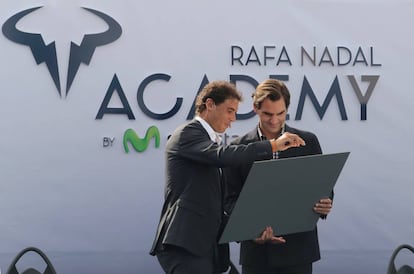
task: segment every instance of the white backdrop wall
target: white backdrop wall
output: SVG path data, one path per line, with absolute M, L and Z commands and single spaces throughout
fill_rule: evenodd
M 156 260 L 148 254 L 157 224 L 163 197 L 164 164 L 163 153 L 167 136 L 180 124 L 185 122 L 203 80 L 230 80 L 241 74 L 252 81 L 235 81 L 246 97 L 239 110 L 240 115 L 252 111 L 250 96 L 255 84 L 270 77 L 283 76 L 292 94 L 289 125 L 317 133 L 325 153 L 350 151 L 351 155 L 337 183 L 334 208 L 328 219 L 318 225 L 323 256 L 320 272 L 329 271 L 323 265 L 331 252 L 337 254 L 335 273 L 351 273 L 339 265 L 346 262 L 348 254 L 372 254 L 383 251 L 388 253 L 401 243 L 414 243 L 411 223 L 414 218 L 413 182 L 411 175 L 414 133 L 411 118 L 414 95 L 412 91 L 412 31 L 414 6 L 412 1 L 237 1 L 100 1 L 4 1 L 0 5 L 0 21 L 3 32 L 0 36 L 0 254 L 0 266 L 4 271 L 16 253 L 27 246 L 37 246 L 46 252 L 55 263 L 59 273 L 131 273 L 160 273 Z M 88 61 L 86 46 L 71 50 L 71 42 L 80 46 L 84 35 L 102 33 L 113 28 L 104 19 L 105 15 L 117 22 L 122 30 L 119 38 L 100 46 L 92 45 Z M 159 148 L 152 138 L 144 151 L 138 152 L 128 143 L 129 153 L 124 152 L 123 137 L 128 128 L 142 138 L 150 126 L 155 126 L 160 134 Z M 255 126 L 257 118 L 235 121 L 227 136 L 240 135 Z M 149 116 L 136 99 L 141 97 L 147 109 L 156 114 L 165 114 L 172 109 L 178 97 L 183 103 L 170 118 L 160 119 Z M 70 62 L 83 57 L 68 93 L 66 86 Z M 6 24 L 14 16 L 33 7 L 42 7 L 23 16 L 14 24 Z M 53 79 L 46 64 L 52 64 L 57 59 L 57 73 Z M 165 79 L 153 81 L 144 86 L 145 80 L 154 75 L 164 75 Z M 24 40 L 9 37 L 18 31 L 25 32 Z M 35 41 L 29 33 L 42 37 L 44 44 Z M 120 263 L 118 270 L 108 268 L 114 262 Z M 124 113 L 108 113 L 112 107 Z M 101 15 L 81 8 L 88 8 L 105 14 Z M 329 92 L 336 92 L 329 102 Z M 102 117 L 96 119 L 102 106 Z M 360 109 L 365 99 L 366 109 Z

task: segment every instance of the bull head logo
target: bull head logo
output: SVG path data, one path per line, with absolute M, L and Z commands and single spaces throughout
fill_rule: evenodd
M 20 12 L 12 16 L 3 24 L 2 29 L 3 34 L 10 40 L 16 43 L 30 47 L 31 50 L 37 64 L 45 63 L 57 89 L 61 97 L 61 88 L 58 65 L 55 42 L 46 45 L 40 33 L 28 33 L 17 29 L 16 25 L 20 19 L 41 7 L 35 7 Z M 93 34 L 85 34 L 80 45 L 71 42 L 66 88 L 66 95 L 67 95 L 81 63 L 89 65 L 94 52 L 97 47 L 108 44 L 118 39 L 122 33 L 122 27 L 113 18 L 99 11 L 87 8 L 82 8 L 104 20 L 109 27 L 105 32 Z

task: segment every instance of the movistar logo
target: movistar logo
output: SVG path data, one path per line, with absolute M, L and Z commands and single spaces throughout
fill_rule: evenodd
M 149 144 L 151 139 L 154 138 L 155 140 L 155 147 L 158 148 L 160 144 L 160 134 L 158 128 L 154 126 L 150 126 L 147 130 L 144 138 L 140 138 L 133 129 L 129 129 L 125 131 L 123 138 L 123 143 L 124 149 L 126 153 L 129 153 L 129 150 L 128 143 L 130 143 L 136 152 L 144 152 L 147 148 Z
M 16 43 L 30 47 L 31 50 L 37 64 L 45 63 L 60 96 L 61 96 L 61 87 L 55 41 L 51 42 L 48 46 L 45 43 L 40 33 L 28 33 L 17 29 L 16 25 L 22 18 L 40 8 L 41 6 L 28 9 L 20 12 L 12 16 L 3 24 L 2 29 L 3 34 L 10 40 Z M 122 33 L 122 27 L 113 18 L 99 11 L 88 8 L 82 8 L 97 16 L 106 22 L 108 28 L 105 32 L 93 34 L 85 34 L 80 45 L 71 42 L 69 61 L 67 74 L 66 91 L 66 96 L 69 91 L 81 63 L 89 65 L 94 52 L 97 47 L 111 43 L 119 38 Z

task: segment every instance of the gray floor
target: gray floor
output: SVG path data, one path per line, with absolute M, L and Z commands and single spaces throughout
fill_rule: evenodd
M 145 253 L 133 252 L 126 253 L 118 252 L 92 253 L 66 253 L 52 252 L 47 255 L 52 262 L 58 274 L 154 274 L 162 273 L 155 258 Z M 392 251 L 322 251 L 322 255 L 323 259 L 314 265 L 314 274 L 377 274 L 386 273 L 389 259 L 391 255 Z M 45 265 L 41 259 L 35 254 L 26 253 L 18 263 L 18 271 L 21 273 L 30 266 L 36 266 L 39 270 L 43 270 Z M 12 261 L 16 254 L 3 254 L 0 254 L 1 273 L 5 274 L 7 269 Z M 411 262 L 414 262 L 414 258 L 410 258 Z

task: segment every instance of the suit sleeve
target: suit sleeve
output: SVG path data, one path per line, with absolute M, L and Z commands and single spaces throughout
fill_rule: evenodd
M 251 164 L 253 161 L 268 158 L 272 153 L 271 143 L 267 141 L 263 141 L 252 143 L 245 145 L 241 144 L 237 145 L 220 146 L 209 139 L 203 131 L 193 125 L 189 125 L 182 130 L 180 138 L 174 138 L 179 142 L 178 145 L 171 146 L 170 152 L 174 154 L 175 153 L 186 159 L 187 159 L 204 164 L 218 166 L 216 167 L 234 166 L 249 163 Z

